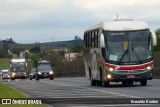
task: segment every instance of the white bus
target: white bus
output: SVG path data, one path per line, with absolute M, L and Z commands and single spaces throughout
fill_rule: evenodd
M 20 78 L 22 79 L 26 79 L 27 75 L 26 74 L 27 63 L 25 59 L 11 59 L 10 66 L 10 70 L 11 72 L 10 77 L 12 80 Z
M 157 45 L 156 36 L 152 34 L 147 24 L 143 22 L 139 21 L 129 20 L 125 19 L 127 20 L 122 19 L 124 20 L 116 20 L 109 22 L 103 22 L 94 26 L 90 27 L 84 31 L 84 40 L 85 52 L 84 59 L 86 75 L 90 80 L 91 82 L 91 86 L 100 85 L 104 86 L 108 86 L 110 82 L 122 82 L 123 87 L 124 86 L 131 85 L 135 82 L 140 82 L 142 86 L 146 86 L 147 84 L 147 80 L 152 80 L 153 76 L 153 66 L 154 64 L 152 54 L 153 49 L 153 45 Z

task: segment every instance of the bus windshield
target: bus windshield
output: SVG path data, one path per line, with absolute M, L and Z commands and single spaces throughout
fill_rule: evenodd
M 137 64 L 142 63 L 146 61 L 151 60 L 152 56 L 152 42 L 149 30 L 143 30 L 139 31 L 123 31 L 119 32 L 111 31 L 104 31 L 104 35 L 106 42 L 106 57 L 105 59 L 113 63 L 118 64 Z
M 26 63 L 24 62 L 16 62 L 12 63 L 12 69 L 11 67 L 12 71 L 17 72 L 25 72 L 26 67 Z

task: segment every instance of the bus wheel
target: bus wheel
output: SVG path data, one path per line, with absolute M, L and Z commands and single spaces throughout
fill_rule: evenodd
M 146 80 L 141 80 L 140 82 L 141 86 L 146 86 L 147 84 L 147 80 L 145 79 Z
M 122 85 L 125 86 L 127 86 L 127 81 L 122 81 Z
M 103 81 L 102 84 L 103 87 L 108 87 L 109 86 L 109 82 Z
M 97 81 L 92 79 L 91 80 L 91 86 L 96 86 Z

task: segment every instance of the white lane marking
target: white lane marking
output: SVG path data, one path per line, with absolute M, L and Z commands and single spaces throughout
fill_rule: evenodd
M 72 81 L 76 82 L 89 83 L 88 81 L 75 80 L 68 80 L 68 77 L 67 79 L 63 78 L 63 79 L 58 78 L 54 80 L 65 81 L 63 80 L 67 81 L 71 81 L 72 83 Z M 83 79 L 90 80 L 86 78 L 85 78 Z
M 133 98 L 142 98 L 140 97 L 129 95 L 122 94 L 109 91 L 106 91 L 98 89 L 89 88 L 77 86 L 65 84 L 53 83 L 48 82 L 44 81 L 40 81 L 40 82 L 47 83 L 54 84 L 62 86 L 74 87 L 79 88 L 88 89 L 89 90 L 102 92 L 106 93 L 113 94 L 117 95 L 122 96 Z

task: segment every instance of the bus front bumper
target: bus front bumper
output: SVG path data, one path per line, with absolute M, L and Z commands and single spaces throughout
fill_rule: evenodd
M 13 75 L 12 74 L 11 79 L 17 79 L 26 78 L 27 77 L 26 74 L 15 74 L 17 75 Z
M 153 78 L 153 70 L 148 70 L 146 71 L 145 71 L 141 73 L 113 73 L 115 72 L 106 74 L 105 80 L 111 82 L 128 81 L 126 80 L 130 81 L 130 80 L 134 81 L 138 81 L 146 79 L 148 80 L 152 80 Z

